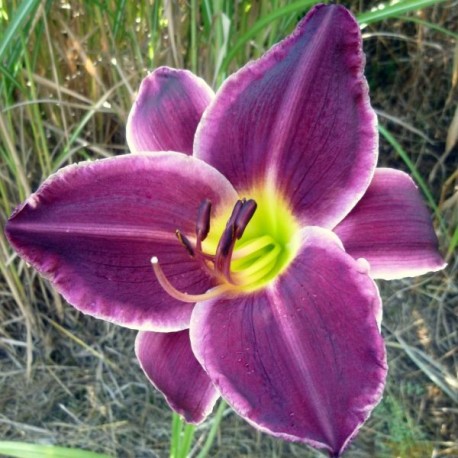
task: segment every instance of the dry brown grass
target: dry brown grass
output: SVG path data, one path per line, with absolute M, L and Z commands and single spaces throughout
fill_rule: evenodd
M 134 332 L 86 317 L 62 302 L 52 289 L 14 256 L 0 236 L 0 438 L 65 445 L 100 451 L 121 457 L 162 457 L 168 454 L 171 415 L 160 395 L 149 385 L 138 366 L 133 351 Z M 37 23 L 45 18 L 47 33 L 42 46 L 55 58 L 39 60 L 33 73 L 34 98 L 46 101 L 32 106 L 18 91 L 14 106 L 6 107 L 14 112 L 14 126 L 5 111 L 0 111 L 0 137 L 5 148 L 15 152 L 24 174 L 14 183 L 10 165 L 0 163 L 0 177 L 5 188 L 1 219 L 3 224 L 10 210 L 54 168 L 85 157 L 99 157 L 126 151 L 123 128 L 133 94 L 148 64 L 140 56 L 148 54 L 147 26 L 143 21 L 131 35 L 127 32 L 122 46 L 113 48 L 113 36 L 105 27 L 95 26 L 89 35 L 86 20 L 103 23 L 103 18 L 70 19 L 68 11 L 55 9 L 46 15 L 42 7 Z M 410 280 L 380 283 L 385 309 L 383 332 L 387 340 L 390 370 L 386 396 L 350 449 L 349 457 L 436 457 L 458 456 L 457 353 L 458 286 L 456 282 L 457 254 L 449 253 L 446 271 Z M 446 227 L 437 226 L 443 252 L 447 252 L 458 218 L 457 175 L 458 147 L 445 154 L 445 142 L 458 101 L 458 83 L 453 81 L 456 39 L 414 22 L 396 20 L 365 28 L 365 47 L 373 102 L 382 123 L 394 133 L 429 186 L 444 215 Z M 317 456 L 298 445 L 282 442 L 258 433 L 228 410 L 211 455 L 220 457 Z M 186 60 L 188 6 L 181 1 L 168 12 L 169 25 L 162 30 L 154 62 L 172 65 Z M 458 33 L 458 2 L 448 2 L 421 13 L 417 17 Z M 52 164 L 40 163 L 38 135 L 30 125 L 35 105 L 40 110 Z M 406 169 L 392 148 L 382 139 L 380 151 L 380 164 Z M 60 160 L 76 127 L 88 113 L 93 114 Z M 204 67 L 206 48 L 199 56 L 200 74 L 211 80 L 212 70 Z M 206 433 L 210 425 L 204 423 L 196 437 Z M 25 69 L 20 76 L 21 84 L 29 82 Z M 73 9 L 84 15 L 84 2 Z M 353 1 L 355 12 L 362 5 Z

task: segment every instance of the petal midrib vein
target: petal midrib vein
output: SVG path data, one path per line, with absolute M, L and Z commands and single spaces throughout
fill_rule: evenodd
M 88 236 L 96 238 L 115 239 L 146 240 L 175 241 L 176 237 L 173 231 L 161 231 L 151 229 L 146 227 L 119 225 L 108 225 L 81 223 L 74 223 L 68 224 L 64 223 L 60 224 L 55 223 L 51 224 L 41 223 L 15 223 L 14 230 L 17 233 L 49 234 L 60 235 L 65 234 L 73 236 Z

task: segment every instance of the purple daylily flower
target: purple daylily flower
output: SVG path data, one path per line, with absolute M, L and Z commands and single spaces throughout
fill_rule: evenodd
M 384 343 L 380 333 L 381 301 L 374 278 L 394 279 L 439 270 L 444 266 L 427 210 L 414 184 L 406 174 L 392 169 L 375 169 L 377 157 L 376 117 L 369 103 L 359 27 L 349 12 L 340 6 L 319 6 L 310 11 L 292 35 L 230 77 L 215 96 L 207 85 L 188 71 L 159 68 L 144 80 L 128 121 L 127 138 L 133 154 L 68 166 L 52 176 L 12 215 L 5 231 L 18 254 L 49 279 L 69 302 L 83 312 L 139 331 L 135 351 L 145 373 L 166 398 L 171 407 L 195 424 L 206 418 L 220 394 L 244 419 L 263 431 L 285 439 L 301 441 L 339 456 L 381 398 L 387 369 Z

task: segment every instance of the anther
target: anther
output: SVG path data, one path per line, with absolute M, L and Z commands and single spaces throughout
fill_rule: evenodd
M 241 216 L 244 208 L 247 204 L 246 198 L 242 199 L 237 201 L 220 239 L 216 251 L 214 264 L 217 272 L 221 273 L 229 283 L 234 283 L 231 279 L 231 262 L 234 246 L 237 239 L 236 228 L 237 230 L 237 222 Z M 242 229 L 242 234 L 252 215 L 253 214 L 257 204 L 251 211 L 252 203 L 250 203 L 245 211 L 248 216 L 243 217 L 239 225 Z
M 231 225 L 224 230 L 224 231 L 220 239 L 218 247 L 218 251 L 220 252 L 222 256 L 227 256 L 231 250 L 232 245 L 233 247 L 234 239 L 234 229 Z
M 241 199 L 243 200 L 238 200 L 234 206 L 233 210 L 229 219 L 226 225 L 226 227 L 233 226 L 239 214 L 239 213 L 246 201 L 246 199 Z
M 234 206 L 230 217 L 227 222 L 218 244 L 215 256 L 215 265 L 219 271 L 224 259 L 231 253 L 235 240 L 235 222 L 245 202 L 245 199 L 241 200 L 238 200 Z
M 244 203 L 242 207 L 239 211 L 234 224 L 235 234 L 236 238 L 239 239 L 241 238 L 248 224 L 252 218 L 257 208 L 257 204 L 252 198 Z
M 220 238 L 214 255 L 205 253 L 202 248 L 202 241 L 206 239 L 210 231 L 211 201 L 205 198 L 201 203 L 198 210 L 195 228 L 196 236 L 195 243 L 191 242 L 178 228 L 175 235 L 191 257 L 195 258 L 205 272 L 219 280 L 226 279 L 226 286 L 222 289 L 226 291 L 239 282 L 232 280 L 231 265 L 236 241 L 242 237 L 257 208 L 257 203 L 252 199 L 243 198 L 237 201 L 234 206 L 225 228 Z M 199 300 L 195 297 L 208 297 L 204 295 L 188 295 L 175 290 L 166 278 L 158 264 L 157 258 L 153 258 L 152 262 L 157 279 L 165 290 L 174 297 L 186 301 Z M 243 258 L 246 251 L 250 255 L 271 244 L 271 240 L 265 240 L 261 237 L 255 244 L 246 244 L 238 250 L 236 258 Z M 262 264 L 255 262 L 256 266 L 249 275 L 259 275 L 263 273 L 266 267 Z
M 188 238 L 183 234 L 181 232 L 178 228 L 175 232 L 175 233 L 179 241 L 184 247 L 190 256 L 193 257 L 195 256 L 194 248 L 192 244 Z
M 199 207 L 198 212 L 196 223 L 196 235 L 198 240 L 203 241 L 207 236 L 209 232 L 210 228 L 211 201 L 205 198 L 201 203 Z

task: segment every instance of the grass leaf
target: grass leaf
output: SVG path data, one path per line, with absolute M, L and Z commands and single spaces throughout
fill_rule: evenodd
M 424 194 L 426 199 L 435 213 L 438 219 L 441 226 L 445 229 L 445 223 L 442 216 L 441 212 L 428 186 L 421 175 L 418 171 L 414 164 L 409 157 L 407 153 L 400 144 L 394 137 L 386 128 L 381 125 L 378 126 L 379 131 L 383 137 L 387 140 L 399 155 L 408 168 L 410 172 L 414 178 L 416 182 Z
M 227 71 L 228 66 L 239 50 L 253 37 L 273 21 L 298 11 L 304 12 L 309 8 L 318 2 L 318 0 L 300 0 L 275 10 L 271 13 L 264 16 L 255 23 L 248 31 L 243 34 L 231 48 L 221 66 L 223 72 Z
M 0 441 L 0 454 L 6 455 L 11 457 L 24 458 L 110 458 L 109 455 L 101 454 L 89 451 L 82 450 L 51 445 L 34 444 L 28 443 L 9 441 Z
M 0 61 L 2 60 L 6 52 L 13 42 L 15 37 L 19 35 L 19 31 L 23 28 L 24 24 L 30 16 L 35 10 L 38 6 L 40 2 L 39 0 L 24 0 L 16 11 L 15 11 L 11 21 L 3 35 L 0 42 Z
M 382 3 L 374 10 L 362 13 L 357 16 L 358 21 L 362 26 L 372 23 L 378 22 L 387 19 L 400 17 L 399 16 L 411 11 L 415 11 L 444 2 L 446 0 L 405 0 L 391 3 Z

